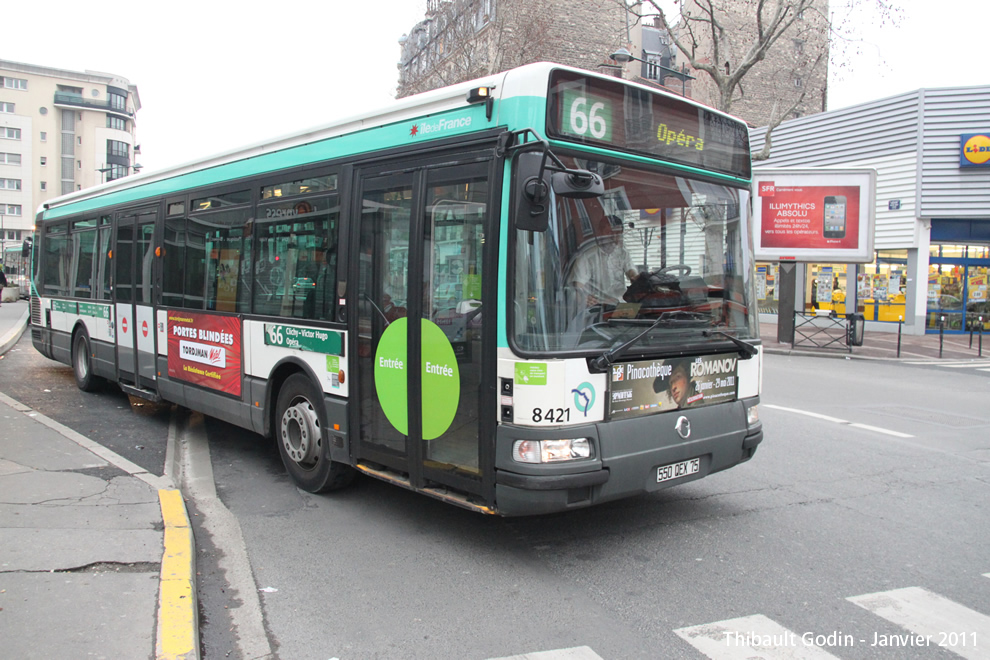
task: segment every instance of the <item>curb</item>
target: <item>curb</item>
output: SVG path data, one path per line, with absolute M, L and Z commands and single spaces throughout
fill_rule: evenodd
M 0 355 L 4 354 L 15 345 L 25 331 L 27 326 L 27 322 L 30 314 L 30 309 L 26 309 L 17 323 L 13 328 L 0 338 Z
M 188 516 L 180 491 L 171 489 L 162 489 L 158 491 L 164 525 L 164 549 L 161 563 L 156 654 L 157 660 L 199 660 L 198 632 L 198 620 L 195 575 L 195 546 Z

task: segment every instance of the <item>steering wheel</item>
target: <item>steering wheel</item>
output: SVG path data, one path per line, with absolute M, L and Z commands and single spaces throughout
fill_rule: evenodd
M 652 273 L 658 275 L 667 273 L 673 271 L 677 271 L 681 272 L 685 276 L 690 275 L 691 271 L 691 266 L 684 264 L 675 264 L 658 269 Z

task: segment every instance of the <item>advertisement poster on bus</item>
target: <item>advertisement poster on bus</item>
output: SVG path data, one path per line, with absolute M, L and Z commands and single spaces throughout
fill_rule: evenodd
M 732 401 L 737 398 L 737 370 L 738 354 L 721 354 L 692 358 L 663 359 L 619 363 L 612 366 L 610 380 L 609 413 L 611 419 L 627 418 L 684 408 L 705 406 Z
M 872 169 L 791 168 L 774 168 L 754 170 L 753 236 L 757 259 L 770 261 L 789 260 L 801 262 L 868 263 L 872 261 L 875 214 L 876 171 Z
M 238 317 L 196 313 L 184 310 L 169 310 L 167 314 L 168 322 L 168 373 L 170 378 L 181 380 L 232 395 L 239 396 L 241 392 L 241 343 L 241 323 Z

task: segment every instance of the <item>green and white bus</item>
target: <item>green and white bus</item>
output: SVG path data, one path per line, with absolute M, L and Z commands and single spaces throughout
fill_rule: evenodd
M 34 250 L 33 345 L 46 356 L 72 366 L 80 389 L 90 390 L 105 379 L 134 396 L 170 401 L 275 439 L 287 470 L 298 487 L 314 493 L 344 487 L 360 472 L 478 512 L 510 516 L 557 512 L 650 492 L 701 478 L 750 459 L 764 435 L 757 415 L 762 367 L 749 222 L 751 172 L 747 130 L 741 121 L 659 89 L 541 62 L 398 101 L 388 109 L 155 173 L 144 173 L 55 199 L 39 210 Z

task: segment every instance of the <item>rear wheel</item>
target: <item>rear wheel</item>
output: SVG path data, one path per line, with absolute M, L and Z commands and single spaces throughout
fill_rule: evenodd
M 315 493 L 324 492 L 344 487 L 352 481 L 355 475 L 354 470 L 348 465 L 330 460 L 328 446 L 323 437 L 323 429 L 326 423 L 322 395 L 304 374 L 293 374 L 284 383 L 278 395 L 275 422 L 275 436 L 283 462 L 292 479 L 304 490 Z
M 89 340 L 85 331 L 79 331 L 73 341 L 72 362 L 75 379 L 79 389 L 88 392 L 94 392 L 102 382 L 101 378 L 93 375 L 91 367 L 91 357 Z

